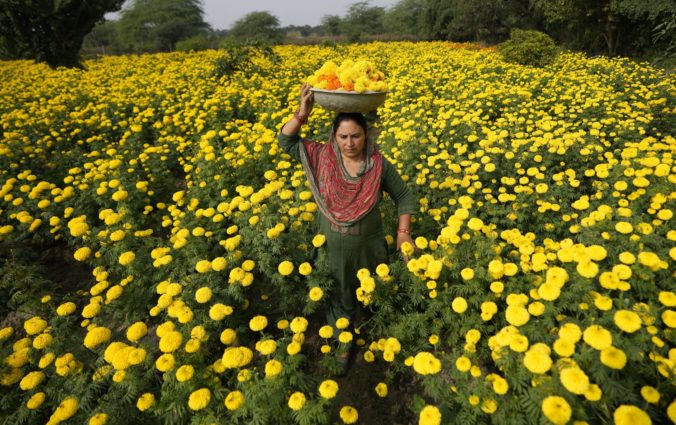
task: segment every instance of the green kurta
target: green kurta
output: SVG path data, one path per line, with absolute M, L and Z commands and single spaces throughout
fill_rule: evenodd
M 356 276 L 358 269 L 367 268 L 373 273 L 378 264 L 387 262 L 388 251 L 384 235 L 380 209 L 381 196 L 372 210 L 355 224 L 343 230 L 333 224 L 322 214 L 318 214 L 318 231 L 326 236 L 329 268 L 336 282 L 328 295 L 327 322 L 334 327 L 337 319 L 344 316 L 353 323 L 359 307 L 355 293 L 360 284 Z M 399 215 L 416 213 L 413 195 L 399 175 L 396 169 L 387 159 L 383 158 L 381 189 L 388 193 L 396 205 Z M 300 161 L 299 144 L 300 137 L 296 135 L 289 136 L 280 133 L 278 139 L 281 149 L 295 159 Z

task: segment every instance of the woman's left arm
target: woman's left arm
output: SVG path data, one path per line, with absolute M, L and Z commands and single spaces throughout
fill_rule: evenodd
M 412 193 L 395 168 L 387 159 L 383 158 L 382 182 L 383 188 L 390 196 L 396 205 L 399 218 L 397 233 L 397 250 L 400 250 L 401 245 L 405 242 L 413 243 L 411 235 L 411 217 L 416 211 L 413 194 Z

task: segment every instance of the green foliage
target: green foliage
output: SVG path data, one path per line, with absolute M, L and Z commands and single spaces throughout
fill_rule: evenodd
M 256 73 L 270 71 L 270 66 L 275 64 L 279 61 L 279 57 L 274 51 L 270 45 L 260 41 L 255 41 L 248 44 L 245 44 L 232 39 L 227 39 L 222 46 L 224 53 L 214 61 L 214 75 L 219 78 L 231 75 L 238 71 Z
M 383 32 L 383 19 L 385 12 L 385 8 L 374 6 L 370 6 L 368 1 L 353 3 L 349 8 L 346 17 L 340 21 L 340 27 L 341 33 L 347 35 L 350 41 L 359 41 L 364 34 L 379 34 Z
M 125 50 L 139 52 L 154 51 L 169 51 L 174 50 L 178 42 L 204 33 L 209 27 L 203 18 L 203 12 L 200 0 L 134 0 L 132 6 L 124 11 L 117 27 L 119 40 Z
M 281 40 L 282 34 L 279 28 L 279 22 L 278 18 L 266 11 L 256 11 L 248 14 L 233 24 L 231 29 L 229 35 L 241 41 L 246 42 L 278 43 Z
M 320 27 L 323 34 L 326 35 L 331 35 L 335 36 L 340 34 L 341 23 L 342 21 L 341 17 L 337 15 L 326 15 L 322 18 Z
M 386 33 L 403 34 L 424 35 L 425 21 L 425 0 L 401 0 L 385 13 L 383 20 L 383 28 Z
M 50 0 L 46 1 L 34 0 L 0 0 L 0 59 L 32 59 L 38 62 L 46 62 L 52 69 L 59 66 L 72 67 L 82 67 L 79 55 L 85 35 L 91 31 L 95 24 L 103 19 L 105 13 L 119 10 L 125 0 Z
M 553 40 L 548 35 L 538 31 L 532 30 L 524 30 L 516 29 L 511 31 L 511 38 L 500 46 L 500 52 L 505 60 L 512 63 L 541 67 L 551 63 L 556 57 L 558 50 Z
M 205 34 L 199 34 L 184 40 L 177 42 L 175 47 L 177 51 L 199 51 L 208 49 L 211 47 L 211 43 L 209 39 Z

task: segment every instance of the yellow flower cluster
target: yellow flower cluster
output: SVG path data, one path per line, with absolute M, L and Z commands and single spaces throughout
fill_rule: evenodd
M 353 91 L 360 93 L 368 91 L 381 92 L 387 91 L 388 86 L 384 79 L 384 74 L 376 69 L 375 65 L 370 61 L 362 59 L 355 61 L 349 59 L 342 62 L 339 67 L 334 61 L 328 61 L 321 66 L 314 74 L 307 79 L 307 83 L 314 87 L 319 89 Z

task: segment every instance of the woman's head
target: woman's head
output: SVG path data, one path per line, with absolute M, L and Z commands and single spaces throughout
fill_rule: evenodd
M 347 113 L 341 112 L 334 117 L 333 126 L 333 136 L 337 144 L 342 155 L 350 159 L 361 159 L 367 142 L 367 124 L 364 116 L 360 113 Z

